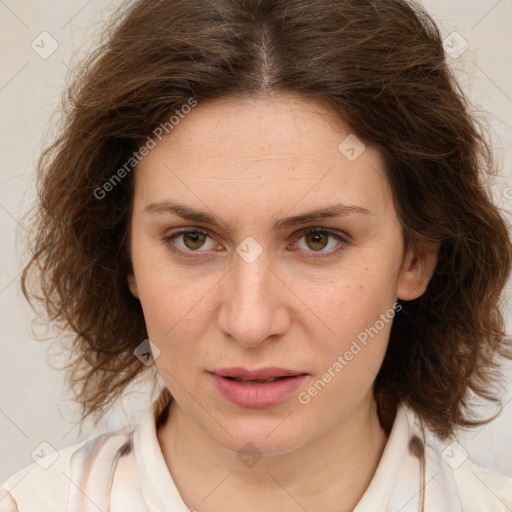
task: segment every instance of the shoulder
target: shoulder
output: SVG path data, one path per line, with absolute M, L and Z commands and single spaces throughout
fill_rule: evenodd
M 390 439 L 395 445 L 392 451 L 393 457 L 400 466 L 393 487 L 393 493 L 387 510 L 409 512 L 420 510 L 442 512 L 448 511 L 453 512 L 512 512 L 512 478 L 474 463 L 465 449 L 456 439 L 441 439 L 431 431 L 410 407 L 400 403 Z
M 456 439 L 442 440 L 429 431 L 426 436 L 427 444 L 427 450 L 433 470 L 437 473 L 436 479 L 442 482 L 445 494 L 456 493 L 458 504 L 464 512 L 479 512 L 483 511 L 508 512 L 512 511 L 512 478 L 493 470 L 475 464 L 466 450 Z
M 31 512 L 36 510 L 40 512 L 64 512 L 73 500 L 78 500 L 84 477 L 88 477 L 88 485 L 93 474 L 92 491 L 102 493 L 98 488 L 109 484 L 113 476 L 118 458 L 130 452 L 130 432 L 113 431 L 94 436 L 86 440 L 52 453 L 27 466 L 11 476 L 0 488 L 0 512 Z
M 485 467 L 480 466 L 474 463 L 468 458 L 459 468 L 453 470 L 453 475 L 459 494 L 463 510 L 469 512 L 487 510 L 491 510 L 494 512 L 510 512 L 512 509 L 512 478 Z

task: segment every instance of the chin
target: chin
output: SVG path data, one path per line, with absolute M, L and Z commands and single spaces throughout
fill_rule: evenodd
M 295 450 L 307 443 L 309 438 L 308 433 L 295 423 L 286 425 L 287 421 L 274 419 L 250 420 L 245 419 L 232 423 L 225 423 L 228 433 L 221 429 L 209 433 L 215 440 L 226 449 L 231 451 L 240 457 L 245 454 L 260 456 L 270 456 L 286 454 Z

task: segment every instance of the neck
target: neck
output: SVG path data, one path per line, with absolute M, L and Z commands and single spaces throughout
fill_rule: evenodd
M 263 456 L 253 465 L 244 466 L 235 453 L 226 449 L 214 440 L 183 411 L 175 401 L 171 402 L 168 418 L 157 431 L 158 439 L 165 459 L 178 489 L 186 504 L 202 512 L 223 510 L 227 512 L 242 510 L 249 512 L 259 512 L 263 510 L 311 511 L 336 512 L 353 510 L 368 486 L 374 474 L 386 443 L 387 437 L 379 422 L 376 405 L 370 394 L 343 422 L 319 437 L 291 452 L 279 455 Z

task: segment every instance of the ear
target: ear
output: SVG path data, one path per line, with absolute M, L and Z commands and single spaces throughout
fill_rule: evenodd
M 128 286 L 131 292 L 134 297 L 139 298 L 138 289 L 136 282 L 135 275 L 131 274 L 127 276 L 127 280 Z
M 399 279 L 397 295 L 399 299 L 407 301 L 416 299 L 424 293 L 433 274 L 437 263 L 440 243 L 436 242 L 416 241 L 416 244 L 411 244 L 406 253 Z

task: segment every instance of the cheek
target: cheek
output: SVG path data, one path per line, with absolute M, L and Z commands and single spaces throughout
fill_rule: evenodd
M 315 374 L 309 386 L 299 397 L 300 404 L 315 403 L 318 410 L 331 410 L 333 402 L 340 409 L 332 414 L 336 416 L 355 407 L 363 398 L 372 386 L 379 371 L 387 349 L 390 332 L 395 312 L 392 301 L 385 303 L 380 295 L 375 297 L 364 287 L 355 285 L 354 290 L 359 292 L 353 298 L 358 304 L 338 310 L 336 320 L 331 326 L 334 333 L 327 338 L 316 337 L 314 348 L 315 360 L 314 364 Z M 336 307 L 333 300 L 330 307 Z
M 181 339 L 184 345 L 189 345 L 189 341 L 196 339 L 198 334 L 204 329 L 210 310 L 208 303 L 205 299 L 208 289 L 201 286 L 184 283 L 177 284 L 175 280 L 154 282 L 155 286 L 151 286 L 149 280 L 140 292 L 140 299 L 142 306 L 149 337 L 156 342 L 165 346 L 169 345 L 176 338 Z
M 322 400 L 339 400 L 348 401 L 361 399 L 375 380 L 385 355 L 393 320 L 395 315 L 394 305 L 396 301 L 396 272 L 384 264 L 372 264 L 368 262 L 358 268 L 325 282 L 323 288 L 309 289 L 311 300 L 308 305 L 317 312 L 320 321 L 315 324 L 322 327 L 322 335 L 304 323 L 303 327 L 314 344 L 309 350 L 313 349 L 316 356 L 315 368 L 316 372 L 315 378 L 321 380 L 316 387 L 322 389 L 324 385 L 330 389 L 327 393 L 322 393 Z
M 357 269 L 352 268 L 342 272 L 326 280 L 315 282 L 302 281 L 303 289 L 299 291 L 300 295 L 307 298 L 304 302 L 305 308 L 315 313 L 317 319 L 332 337 L 346 341 L 358 335 L 361 331 L 375 323 L 379 316 L 389 310 L 396 301 L 397 277 L 394 272 L 382 265 L 363 264 Z
M 177 331 L 194 334 L 199 323 L 199 318 L 205 317 L 204 309 L 208 307 L 209 292 L 214 286 L 219 277 L 210 272 L 203 272 L 200 276 L 193 266 L 179 266 L 171 263 L 170 259 L 161 246 L 155 247 L 154 243 L 134 244 L 132 258 L 140 302 L 142 307 L 149 336 L 156 341 L 167 343 L 167 339 Z
M 211 277 L 200 280 L 192 279 L 174 274 L 158 280 L 150 273 L 143 283 L 140 298 L 144 313 L 148 337 L 158 348 L 160 353 L 155 362 L 158 372 L 175 398 L 185 404 L 190 398 L 183 392 L 182 385 L 189 389 L 194 389 L 198 386 L 204 370 L 204 362 L 218 359 L 220 355 L 212 353 L 219 351 L 219 347 L 211 342 L 215 339 L 214 324 L 214 317 L 216 313 L 215 296 L 215 284 L 218 278 L 212 280 Z

